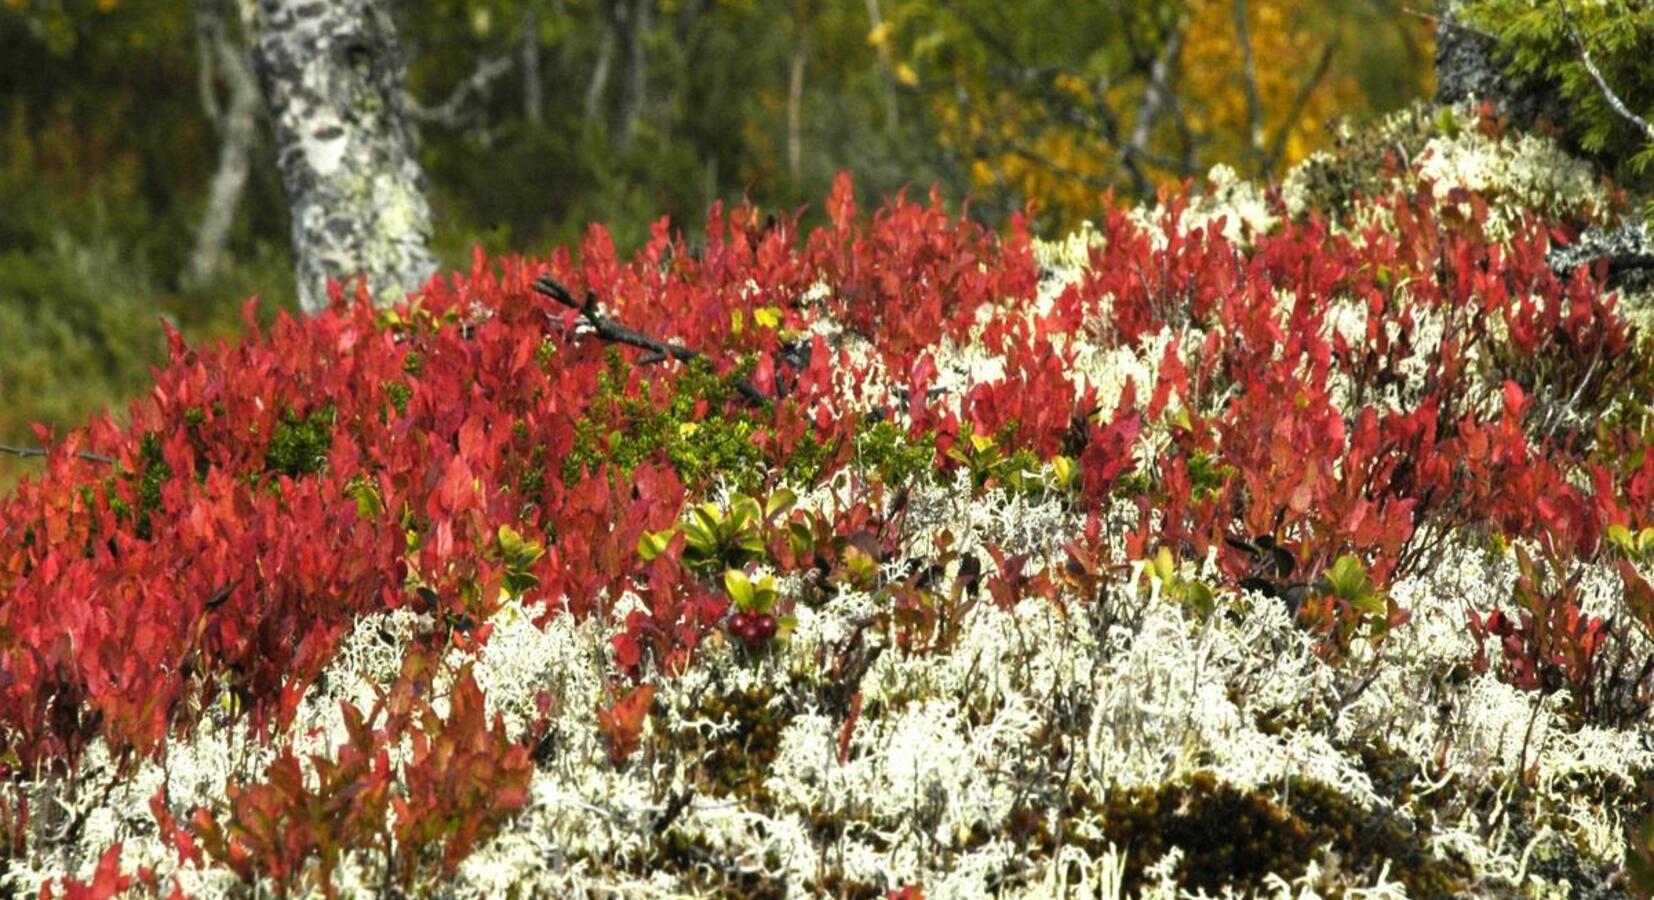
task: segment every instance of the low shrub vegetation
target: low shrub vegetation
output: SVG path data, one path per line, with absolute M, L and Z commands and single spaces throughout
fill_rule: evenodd
M 1059 244 L 1035 241 L 1016 223 L 1002 237 L 900 195 L 865 215 L 841 177 L 818 230 L 716 208 L 695 250 L 660 223 L 642 251 L 622 261 L 602 227 L 547 259 L 484 258 L 388 311 L 343 296 L 322 316 L 260 328 L 249 305 L 245 340 L 201 349 L 171 335 L 170 360 L 125 418 L 42 438 L 51 458 L 0 507 L 0 877 L 10 890 L 52 896 L 295 894 L 334 896 L 1187 896 L 1217 892 L 1382 897 L 1654 890 L 1648 710 L 1654 695 L 1654 482 L 1646 344 L 1596 270 L 1551 271 L 1546 251 L 1613 213 L 1610 204 L 1528 199 L 1545 184 L 1484 181 L 1462 161 L 1557 152 L 1462 111 L 1405 126 L 1427 150 L 1354 173 L 1327 155 L 1267 191 L 1217 172 L 1207 189 L 1117 211 Z

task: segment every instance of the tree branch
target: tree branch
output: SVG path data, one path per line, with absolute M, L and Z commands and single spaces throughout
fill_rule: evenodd
M 1654 125 L 1631 110 L 1628 106 L 1609 85 L 1593 59 L 1582 34 L 1575 26 L 1570 14 L 1565 0 L 1555 0 L 1564 24 L 1578 49 L 1584 66 L 1613 110 L 1624 119 L 1638 128 L 1647 140 L 1654 141 Z
M 214 56 L 228 90 L 229 106 L 227 111 L 219 109 L 215 97 L 213 115 L 221 135 L 218 164 L 211 181 L 206 209 L 196 229 L 194 245 L 183 276 L 184 284 L 200 284 L 223 269 L 230 237 L 250 174 L 252 153 L 258 137 L 258 116 L 263 100 L 245 47 L 230 38 L 229 24 L 217 4 L 203 4 L 198 15 L 202 38 L 211 52 L 202 62 L 207 67 Z M 205 68 L 203 77 L 210 79 L 212 70 Z M 209 83 L 206 94 L 213 93 Z
M 1304 83 L 1295 99 L 1289 115 L 1282 123 L 1271 146 L 1263 165 L 1265 171 L 1272 170 L 1284 152 L 1286 143 L 1297 123 L 1302 116 L 1309 100 L 1328 74 L 1340 42 L 1337 37 L 1324 46 L 1316 67 L 1309 78 Z
M 49 451 L 40 448 L 20 447 L 5 445 L 0 445 L 0 454 L 24 458 L 45 458 L 49 457 Z M 103 455 L 84 452 L 77 452 L 74 457 L 87 461 L 108 464 L 112 464 L 116 462 L 115 458 Z
M 1139 105 L 1130 138 L 1120 149 L 1121 156 L 1138 187 L 1139 194 L 1146 195 L 1150 192 L 1138 161 L 1147 155 L 1147 148 L 1154 126 L 1167 109 L 1176 109 L 1179 105 L 1177 97 L 1170 87 L 1172 69 L 1181 52 L 1187 24 L 1187 17 L 1182 17 L 1150 65 L 1142 99 Z
M 455 88 L 448 98 L 434 107 L 426 107 L 410 94 L 406 96 L 405 102 L 408 115 L 412 120 L 420 124 L 431 124 L 455 129 L 465 123 L 469 102 L 474 97 L 483 97 L 494 82 L 513 67 L 514 62 L 509 55 L 483 60 L 468 78 Z
M 588 291 L 584 302 L 576 300 L 566 287 L 548 275 L 536 280 L 534 290 L 571 309 L 577 310 L 593 328 L 600 339 L 651 351 L 650 360 L 669 357 L 685 363 L 702 358 L 705 354 L 684 346 L 660 341 L 621 325 L 601 315 L 597 309 L 598 301 L 594 292 Z M 756 404 L 771 402 L 771 398 L 744 379 L 739 379 L 734 386 L 743 397 Z

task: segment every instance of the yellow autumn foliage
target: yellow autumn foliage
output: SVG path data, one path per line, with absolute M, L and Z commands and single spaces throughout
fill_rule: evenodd
M 1140 62 L 1120 77 L 1121 65 L 1097 60 L 1057 60 L 1060 71 L 1041 79 L 1050 66 L 1027 65 L 1019 76 L 990 30 L 979 27 L 947 33 L 952 52 L 936 50 L 943 41 L 942 17 L 912 16 L 931 30 L 918 29 L 908 47 L 913 58 L 944 63 L 924 69 L 942 143 L 969 161 L 972 187 L 979 195 L 1026 196 L 1036 201 L 1047 226 L 1061 229 L 1095 215 L 1108 188 L 1127 195 L 1150 193 L 1161 183 L 1201 177 L 1212 164 L 1224 163 L 1252 175 L 1277 174 L 1320 146 L 1330 125 L 1344 117 L 1364 118 L 1375 110 L 1372 82 L 1388 79 L 1416 93 L 1429 89 L 1428 63 L 1415 72 L 1395 70 L 1428 54 L 1431 25 L 1382 0 L 1331 6 L 1311 0 L 1179 0 L 1161 6 L 1179 38 L 1165 68 L 1172 102 L 1150 97 L 1149 67 Z M 1237 14 L 1243 11 L 1252 64 L 1248 67 Z M 987 48 L 977 55 L 958 47 L 979 38 Z M 1381 45 L 1388 72 L 1371 64 Z M 1248 68 L 1256 96 L 1256 114 L 1248 90 Z M 877 39 L 900 45 L 884 28 Z M 1138 120 L 1147 110 L 1153 117 L 1145 127 Z M 1157 47 L 1130 49 L 1152 56 Z M 916 0 L 905 7 L 911 13 L 925 1 Z M 1133 151 L 1132 137 L 1146 137 Z

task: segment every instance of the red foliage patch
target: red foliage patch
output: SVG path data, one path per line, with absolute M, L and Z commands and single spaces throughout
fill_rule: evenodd
M 898 551 L 883 493 L 859 498 L 830 519 L 800 512 L 764 521 L 753 539 L 782 571 L 817 571 L 824 584 L 885 589 L 910 651 L 940 643 L 981 588 L 1004 606 L 1028 596 L 1089 600 L 1123 560 L 1107 559 L 1098 513 L 1127 486 L 1142 512 L 1128 550 L 1198 555 L 1218 546 L 1231 579 L 1298 593 L 1307 623 L 1338 644 L 1368 624 L 1376 639 L 1406 613 L 1373 601 L 1395 579 L 1427 565 L 1444 534 L 1463 527 L 1544 541 L 1579 558 L 1595 558 L 1609 525 L 1640 528 L 1654 519 L 1654 456 L 1629 426 L 1578 426 L 1607 409 L 1635 363 L 1630 330 L 1589 272 L 1559 280 L 1544 264 L 1549 232 L 1536 222 L 1505 247 L 1484 240 L 1477 218 L 1441 217 L 1428 197 L 1391 197 L 1394 227 L 1353 238 L 1290 221 L 1243 250 L 1211 228 L 1184 229 L 1175 199 L 1157 235 L 1112 213 L 1090 270 L 1040 319 L 1023 317 L 1040 277 L 1020 219 L 1005 239 L 899 196 L 862 220 L 845 177 L 827 202 L 831 225 L 801 238 L 792 218 L 761 227 L 754 209 L 712 210 L 704 249 L 693 253 L 661 223 L 635 258 L 622 263 L 603 228 L 546 261 L 476 259 L 470 272 L 431 282 L 414 305 L 386 313 L 343 302 L 303 323 L 286 318 L 234 347 L 188 349 L 174 334 L 170 361 L 121 427 L 107 415 L 53 444 L 45 476 L 22 484 L 0 514 L 0 775 L 74 765 L 90 741 L 103 738 L 124 758 L 154 752 L 226 691 L 261 734 L 282 730 L 357 616 L 414 604 L 462 648 L 482 643 L 504 587 L 544 615 L 608 616 L 625 591 L 642 598 L 612 639 L 618 666 L 635 679 L 683 672 L 730 610 L 716 571 L 691 570 L 676 536 L 644 560 L 638 542 L 677 523 L 700 490 L 661 452 L 619 478 L 609 466 L 561 477 L 578 440 L 619 427 L 592 399 L 611 364 L 573 310 L 532 289 L 547 274 L 633 330 L 708 352 L 717 375 L 743 371 L 771 403 L 697 403 L 691 417 L 753 416 L 752 445 L 777 468 L 811 442 L 827 449 L 822 478 L 848 463 L 863 410 L 847 408 L 834 383 L 868 376 L 846 350 L 789 339 L 826 314 L 871 342 L 879 362 L 903 387 L 906 434 L 935 438 L 937 469 L 951 470 L 956 439 L 995 434 L 1044 461 L 1061 454 L 1075 470 L 1071 500 L 1088 521 L 1059 571 L 1023 574 L 1024 558 L 993 552 L 1001 570 L 939 600 L 924 571 L 888 586 L 880 573 Z M 421 708 L 413 672 L 389 699 L 384 727 L 347 708 L 350 738 L 334 759 L 311 760 L 322 787 L 306 790 L 298 758 L 282 755 L 261 783 L 237 788 L 227 822 L 206 811 L 194 823 L 207 855 L 242 874 L 287 878 L 394 832 L 448 869 L 497 821 L 478 798 L 485 789 L 520 804 L 530 768 L 524 751 L 482 720 L 480 695 L 463 678 L 446 719 Z M 1588 681 L 1600 640 L 1598 626 L 1528 572 L 1519 622 L 1497 612 L 1472 627 L 1499 640 L 1510 677 L 1521 684 Z M 1111 411 L 1075 373 L 1074 335 L 1132 348 L 1169 328 L 1155 384 L 1132 385 Z M 930 397 L 941 341 L 963 342 L 980 318 L 1006 374 L 951 398 Z M 620 349 L 625 398 L 662 412 L 682 369 Z M 654 688 L 642 685 L 599 714 L 617 764 L 632 753 Z M 392 797 L 383 740 L 407 732 L 415 744 L 403 794 Z M 185 859 L 199 855 L 160 800 L 155 816 Z M 1329 326 L 1335 303 L 1365 312 L 1359 336 Z M 1270 582 L 1236 545 L 1279 552 Z M 1158 459 L 1144 459 L 1141 438 L 1154 429 L 1165 439 Z M 1440 344 L 1421 347 L 1425 315 L 1440 320 Z M 1365 594 L 1326 586 L 1340 560 L 1340 578 Z M 93 895 L 121 877 L 101 866 Z

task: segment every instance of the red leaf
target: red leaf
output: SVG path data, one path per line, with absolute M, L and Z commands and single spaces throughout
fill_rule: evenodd
M 1522 388 L 1515 381 L 1506 381 L 1503 388 L 1503 402 L 1504 412 L 1507 417 L 1514 418 L 1520 417 L 1525 400 L 1525 395 Z
M 641 732 L 656 690 L 653 685 L 646 684 L 636 687 L 607 710 L 600 707 L 597 712 L 600 728 L 609 740 L 611 760 L 617 765 L 625 762 L 639 747 Z

